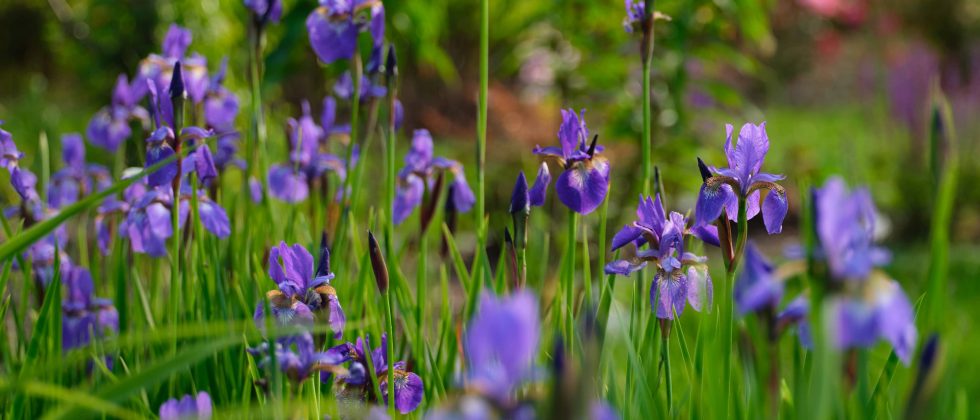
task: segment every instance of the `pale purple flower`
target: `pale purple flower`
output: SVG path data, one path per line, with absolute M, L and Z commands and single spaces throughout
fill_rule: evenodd
M 303 332 L 297 335 L 281 337 L 275 341 L 275 359 L 278 364 L 278 368 L 291 380 L 296 383 L 301 383 L 310 377 L 313 373 L 329 369 L 343 363 L 343 357 L 332 349 L 325 352 L 316 351 L 312 335 L 308 332 Z M 263 342 L 257 347 L 246 349 L 252 356 L 258 358 L 258 366 L 262 368 L 268 367 L 272 360 L 269 347 L 267 342 Z
M 195 395 L 185 395 L 179 399 L 170 399 L 160 406 L 159 411 L 160 420 L 192 420 L 196 419 L 203 420 L 210 419 L 212 415 L 212 402 L 208 393 L 203 391 Z
M 816 229 L 820 247 L 817 257 L 826 260 L 833 278 L 840 280 L 866 278 L 874 268 L 889 263 L 890 253 L 874 244 L 874 234 L 876 210 L 869 192 L 865 187 L 849 191 L 842 178 L 835 177 L 827 181 L 823 187 L 814 191 L 816 219 Z
M 840 349 L 859 347 L 869 347 L 881 340 L 889 341 L 897 355 L 906 365 L 910 362 L 917 340 L 917 331 L 914 321 L 915 314 L 911 303 L 899 284 L 883 275 L 870 278 L 865 288 L 865 293 L 859 296 L 842 296 L 829 299 L 827 313 L 827 326 L 830 330 L 833 343 Z
M 737 220 L 739 201 L 746 201 L 747 219 L 751 219 L 760 213 L 760 197 L 763 190 L 769 191 L 761 205 L 761 211 L 768 234 L 781 233 L 782 223 L 788 209 L 788 204 L 785 190 L 776 182 L 785 178 L 781 175 L 777 175 L 761 172 L 761 167 L 769 148 L 769 142 L 764 122 L 758 126 L 750 123 L 743 125 L 738 135 L 736 145 L 732 143 L 733 125 L 726 124 L 726 135 L 725 152 L 728 162 L 728 168 L 709 168 L 699 160 L 704 181 L 701 187 L 696 207 L 696 225 L 701 226 L 710 224 L 720 217 L 725 209 L 729 220 Z
M 589 144 L 589 134 L 584 118 L 584 110 L 581 111 L 581 116 L 575 114 L 574 109 L 562 110 L 562 122 L 558 132 L 560 147 L 535 147 L 534 153 L 562 168 L 562 172 L 556 182 L 556 191 L 561 202 L 572 211 L 581 214 L 588 214 L 595 210 L 604 200 L 608 190 L 610 165 L 608 161 L 599 155 L 604 148 L 597 146 L 597 135 Z M 550 178 L 538 178 L 543 181 Z M 544 192 L 541 196 L 543 201 Z
M 645 0 L 625 0 L 626 15 L 623 22 L 624 28 L 627 33 L 633 33 L 635 29 L 640 26 L 645 18 Z
M 149 116 L 146 110 L 137 104 L 145 89 L 145 81 L 142 87 L 130 86 L 127 79 L 126 75 L 122 74 L 117 77 L 117 82 L 114 88 L 110 105 L 99 110 L 91 119 L 86 130 L 86 136 L 93 145 L 112 152 L 116 150 L 132 133 L 130 126 L 130 121 L 139 121 L 144 128 L 149 124 Z M 133 83 L 139 83 L 135 79 Z
M 682 314 L 687 302 L 697 311 L 712 304 L 713 296 L 712 283 L 706 264 L 706 258 L 685 251 L 684 240 L 686 236 L 694 236 L 709 244 L 718 245 L 717 232 L 709 226 L 689 228 L 685 217 L 676 211 L 666 215 L 658 194 L 657 199 L 641 198 L 637 211 L 637 220 L 625 226 L 613 237 L 612 244 L 613 251 L 631 244 L 624 250 L 625 258 L 608 263 L 605 268 L 606 273 L 628 276 L 646 267 L 648 263 L 654 263 L 656 271 L 650 293 L 651 302 L 656 308 L 658 319 L 671 319 Z M 648 246 L 641 250 L 642 245 Z
M 499 401 L 508 401 L 519 386 L 531 378 L 540 342 L 540 325 L 537 299 L 533 293 L 523 290 L 506 297 L 496 297 L 486 293 L 481 298 L 480 305 L 475 316 L 470 322 L 463 340 L 464 352 L 468 366 L 467 387 Z

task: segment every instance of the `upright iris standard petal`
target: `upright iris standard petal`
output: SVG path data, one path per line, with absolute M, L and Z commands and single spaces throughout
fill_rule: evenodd
M 534 182 L 529 192 L 529 197 L 531 206 L 540 206 L 544 205 L 546 199 L 547 191 L 551 181 L 551 176 L 547 162 L 541 162 Z
M 788 203 L 784 192 L 780 192 L 773 190 L 768 193 L 762 205 L 763 220 L 768 233 L 771 234 L 779 234 L 782 230 L 782 223 L 788 211 Z
M 270 249 L 268 265 L 269 265 L 269 274 L 278 285 L 283 292 L 290 296 L 304 294 L 308 281 L 313 278 L 313 257 L 301 244 L 294 244 L 291 248 L 283 240 L 278 246 Z
M 166 57 L 172 59 L 179 59 L 184 57 L 186 51 L 192 40 L 192 35 L 191 31 L 176 24 L 171 24 L 163 41 L 163 52 Z
M 64 135 L 61 140 L 62 144 L 62 156 L 66 166 L 79 171 L 83 171 L 86 163 L 85 160 L 85 148 L 84 143 L 80 134 L 73 133 Z
M 603 173 L 601 169 L 587 162 L 580 162 L 563 172 L 556 181 L 556 191 L 560 201 L 573 211 L 580 214 L 588 214 L 595 210 L 602 203 L 608 191 L 608 182 L 607 173 Z
M 561 109 L 562 122 L 559 128 L 558 135 L 562 155 L 566 160 L 574 155 L 576 151 L 581 151 L 588 136 L 584 118 L 584 108 L 581 112 L 582 116 L 581 120 L 576 114 L 573 109 Z
M 404 160 L 406 168 L 410 169 L 411 171 L 424 173 L 432 163 L 433 159 L 433 141 L 431 135 L 427 129 L 419 129 L 414 131 L 411 147 Z

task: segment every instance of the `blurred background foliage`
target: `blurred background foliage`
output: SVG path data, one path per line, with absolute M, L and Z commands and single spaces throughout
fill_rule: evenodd
M 654 115 L 654 162 L 661 169 L 672 208 L 692 208 L 699 179 L 695 156 L 717 164 L 723 160 L 724 124 L 766 120 L 772 146 L 766 168 L 788 175 L 790 194 L 803 194 L 794 182 L 819 183 L 830 174 L 841 173 L 853 184 L 869 184 L 883 216 L 890 243 L 896 248 L 895 277 L 914 285 L 925 278 L 932 182 L 926 126 L 931 94 L 937 85 L 951 100 L 959 136 L 955 156 L 961 163 L 953 230 L 950 292 L 968 309 L 980 305 L 980 262 L 980 118 L 980 2 L 973 0 L 670 0 L 656 2 L 656 8 L 672 19 L 657 22 L 653 80 Z M 493 0 L 491 6 L 488 202 L 493 210 L 506 204 L 517 167 L 534 172 L 533 145 L 554 143 L 561 107 L 586 108 L 590 128 L 599 134 L 614 164 L 610 212 L 619 221 L 631 214 L 639 186 L 630 176 L 639 172 L 637 137 L 641 130 L 639 43 L 623 30 L 623 3 L 616 0 Z M 133 75 L 142 57 L 160 50 L 160 41 L 171 22 L 190 28 L 195 35 L 190 49 L 206 56 L 213 71 L 224 56 L 229 60 L 228 86 L 247 103 L 246 11 L 239 0 L 6 0 L 0 3 L 0 117 L 34 166 L 40 160 L 31 141 L 44 133 L 55 143 L 62 133 L 83 132 L 90 117 L 109 100 L 117 74 Z M 478 19 L 477 0 L 430 0 L 426 1 L 386 1 L 389 36 L 399 50 L 400 97 L 406 106 L 406 128 L 429 128 L 449 154 L 470 163 L 476 118 Z M 268 31 L 264 93 L 274 141 L 281 139 L 284 117 L 299 114 L 299 104 L 307 98 L 317 108 L 341 68 L 321 68 L 307 42 L 305 19 L 317 4 L 312 0 L 286 0 L 283 22 Z M 967 389 L 980 389 L 980 367 L 975 362 L 957 372 Z M 967 309 L 949 322 L 969 332 L 976 310 Z M 492 214 L 492 228 L 505 225 L 506 215 Z M 3 181 L 2 202 L 11 202 L 14 194 Z M 966 343 L 962 354 L 980 352 L 980 343 Z M 797 208 L 792 207 L 787 229 L 792 232 Z M 247 112 L 241 113 L 238 126 L 247 128 Z M 96 159 L 110 160 L 93 149 Z

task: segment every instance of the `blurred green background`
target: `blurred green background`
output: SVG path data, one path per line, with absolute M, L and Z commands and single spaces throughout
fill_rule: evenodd
M 921 295 L 928 265 L 929 220 L 933 194 L 927 130 L 931 93 L 937 85 L 948 96 L 956 118 L 957 143 L 944 145 L 960 163 L 960 179 L 953 218 L 949 294 L 954 297 L 947 333 L 957 344 L 950 374 L 965 390 L 980 390 L 980 339 L 972 333 L 980 310 L 980 120 L 980 0 L 696 0 L 657 2 L 657 9 L 673 18 L 657 24 L 653 82 L 654 114 L 654 163 L 659 167 L 674 209 L 692 208 L 700 181 L 694 157 L 721 163 L 725 123 L 766 120 L 771 144 L 767 170 L 787 175 L 791 196 L 802 195 L 798 182 L 820 183 L 830 174 L 842 174 L 853 184 L 868 184 L 883 216 L 883 241 L 896 252 L 888 271 L 915 297 Z M 614 165 L 610 211 L 617 223 L 631 214 L 639 187 L 630 176 L 639 172 L 637 137 L 641 131 L 639 50 L 635 38 L 623 30 L 623 3 L 616 0 L 493 0 L 491 6 L 488 202 L 491 211 L 504 207 L 518 167 L 534 172 L 533 145 L 554 143 L 561 107 L 585 108 L 590 128 L 599 134 Z M 228 86 L 244 100 L 238 127 L 247 128 L 246 10 L 238 0 L 111 1 L 105 0 L 6 0 L 0 3 L 0 118 L 27 156 L 26 165 L 40 166 L 35 140 L 44 132 L 54 145 L 62 133 L 83 132 L 91 115 L 108 102 L 117 74 L 133 75 L 142 57 L 160 50 L 160 41 L 171 22 L 187 27 L 195 34 L 190 50 L 206 55 L 212 72 L 223 57 L 229 58 Z M 406 109 L 406 128 L 430 128 L 442 149 L 465 164 L 471 162 L 476 116 L 478 2 L 473 0 L 387 1 L 388 37 L 399 49 L 400 95 Z M 299 114 L 299 104 L 306 98 L 316 105 L 328 91 L 339 68 L 320 68 L 309 46 L 304 22 L 316 1 L 286 1 L 283 23 L 269 28 L 264 91 L 274 141 L 286 116 Z M 775 254 L 793 240 L 798 208 L 791 207 L 786 234 L 766 245 Z M 10 203 L 16 197 L 3 178 L 0 203 Z M 507 219 L 499 210 L 491 215 L 491 228 L 504 225 Z M 109 162 L 110 157 L 91 150 L 94 159 Z

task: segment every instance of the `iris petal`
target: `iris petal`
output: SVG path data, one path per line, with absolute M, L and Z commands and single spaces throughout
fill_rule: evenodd
M 607 177 L 598 169 L 585 164 L 579 164 L 562 173 L 558 178 L 556 184 L 556 190 L 560 201 L 573 211 L 580 214 L 588 214 L 595 210 L 603 201 L 608 191 L 608 184 Z

